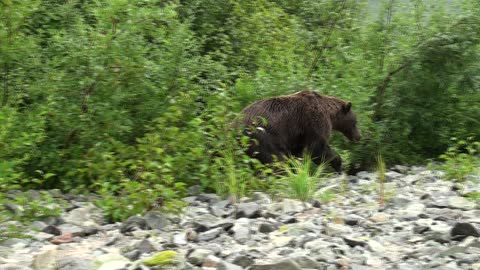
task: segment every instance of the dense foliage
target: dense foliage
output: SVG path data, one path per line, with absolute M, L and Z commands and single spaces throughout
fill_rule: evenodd
M 2 0 L 0 6 L 0 190 L 42 188 L 99 192 L 106 199 L 101 203 L 116 220 L 139 211 L 163 197 L 166 207 L 175 208 L 176 201 L 191 184 L 200 184 L 205 188 L 214 188 L 226 181 L 241 195 L 251 182 L 244 179 L 268 179 L 268 170 L 241 155 L 235 145 L 240 140 L 228 135 L 229 125 L 242 107 L 255 100 L 307 88 L 352 101 L 365 137 L 359 145 L 353 145 L 340 136 L 334 137 L 334 145 L 349 157 L 350 170 L 372 168 L 377 153 L 381 153 L 387 163 L 422 163 L 427 158 L 437 157 L 449 147 L 452 138 L 480 137 L 480 7 L 478 0 L 449 1 L 395 0 L 374 1 L 334 0 L 169 0 L 26 1 Z M 117 213 L 120 204 L 136 202 L 127 212 Z

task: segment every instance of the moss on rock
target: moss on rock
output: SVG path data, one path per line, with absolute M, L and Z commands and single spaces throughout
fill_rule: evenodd
M 174 258 L 177 256 L 177 252 L 171 250 L 167 250 L 165 251 L 159 252 L 154 255 L 151 257 L 144 260 L 143 263 L 146 266 L 155 266 L 171 264 L 174 262 Z

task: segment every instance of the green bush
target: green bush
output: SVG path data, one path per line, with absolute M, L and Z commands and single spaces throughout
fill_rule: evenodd
M 0 195 L 0 201 L 1 205 L 0 210 L 0 220 L 15 220 L 25 224 L 48 217 L 59 217 L 61 212 L 65 207 L 65 202 L 62 200 L 53 198 L 47 191 L 41 191 L 37 194 L 29 192 L 23 192 L 16 194 L 4 194 Z M 8 205 L 15 207 L 16 211 L 12 213 L 12 209 L 6 209 Z
M 469 175 L 476 175 L 480 173 L 480 142 L 474 141 L 474 137 L 469 137 L 465 140 L 454 138 L 452 140 L 453 145 L 443 154 L 439 156 L 443 163 L 438 166 L 441 170 L 445 171 L 447 179 L 460 182 L 467 180 Z

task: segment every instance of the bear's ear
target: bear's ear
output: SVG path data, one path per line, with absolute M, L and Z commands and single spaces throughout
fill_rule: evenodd
M 351 110 L 352 104 L 351 102 L 346 103 L 348 104 L 344 104 L 342 109 L 344 113 L 347 113 Z

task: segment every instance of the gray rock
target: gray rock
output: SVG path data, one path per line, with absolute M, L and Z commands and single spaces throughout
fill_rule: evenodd
M 84 235 L 86 236 L 93 235 L 97 233 L 98 233 L 98 228 L 96 227 L 85 227 L 84 230 Z
M 97 226 L 103 223 L 103 215 L 100 209 L 91 204 L 87 206 L 78 208 L 72 210 L 66 214 L 63 218 L 65 222 L 79 226 Z
M 57 227 L 54 225 L 49 225 L 45 227 L 42 230 L 42 232 L 47 233 L 53 235 L 61 235 L 61 230 Z
M 84 236 L 85 234 L 85 229 L 79 226 L 71 224 L 65 223 L 67 224 L 62 224 L 57 227 L 62 233 L 63 234 L 68 233 L 72 233 L 73 236 Z
M 292 224 L 288 226 L 288 235 L 293 236 L 300 236 L 304 235 L 308 233 L 320 233 L 322 226 L 314 224 L 313 222 L 309 221 L 305 222 Z
M 186 202 L 189 206 L 198 206 L 201 204 L 197 201 L 197 197 L 195 196 L 190 196 L 182 198 L 182 201 Z
M 300 236 L 297 237 L 292 241 L 292 245 L 293 243 L 295 247 L 300 248 L 305 248 L 305 244 L 307 243 L 315 240 L 319 238 L 318 237 L 317 234 L 314 234 L 310 233 Z
M 262 192 L 254 192 L 252 195 L 252 200 L 260 204 L 268 204 L 272 203 L 272 200 L 269 195 L 266 194 Z
M 357 173 L 356 176 L 361 179 L 367 179 L 369 180 L 376 179 L 376 174 L 374 173 L 369 172 L 365 171 L 361 171 Z
M 311 258 L 307 256 L 298 256 L 296 257 L 290 258 L 295 262 L 302 268 L 320 269 L 320 264 Z
M 88 258 L 84 257 L 74 257 L 66 256 L 68 257 L 60 256 L 59 256 L 56 263 L 56 267 L 55 270 L 89 270 L 94 269 L 94 261 Z
M 244 268 L 238 265 L 229 263 L 224 261 L 221 261 L 217 266 L 217 270 L 243 270 Z
M 389 181 L 394 181 L 392 180 L 400 178 L 404 175 L 403 174 L 393 171 L 389 171 L 385 173 L 386 179 Z
M 288 236 L 284 236 L 280 235 L 282 236 L 277 236 L 275 237 L 271 240 L 272 244 L 276 247 L 284 247 L 288 245 L 292 242 L 293 238 L 293 237 Z
M 467 247 L 456 246 L 452 246 L 454 247 L 451 247 L 446 250 L 442 251 L 437 254 L 438 257 L 444 257 L 453 256 L 457 254 L 458 253 L 465 253 L 467 249 Z
M 208 255 L 203 262 L 202 267 L 203 268 L 211 268 L 216 269 L 221 261 L 223 261 L 219 258 L 213 255 Z
M 304 203 L 296 200 L 288 199 L 283 199 L 281 203 L 281 207 L 282 213 L 287 214 L 292 214 L 296 213 L 303 212 L 306 208 Z
M 95 265 L 99 265 L 98 266 L 97 270 L 117 270 L 122 269 L 127 266 L 130 262 L 128 259 L 120 255 L 116 254 L 105 254 L 97 257 L 96 258 Z
M 408 175 L 400 179 L 408 185 L 413 185 L 420 181 L 422 177 L 419 175 L 416 174 L 412 175 Z
M 208 214 L 204 214 L 206 215 L 199 216 L 193 223 L 194 228 L 196 232 L 204 232 L 208 230 L 220 227 L 225 229 L 226 230 L 227 230 L 233 226 L 233 222 L 231 220 L 225 219 L 221 219 L 212 215 Z
M 248 222 L 247 224 L 240 223 L 236 223 L 230 230 L 233 234 L 234 239 L 239 243 L 242 244 L 250 240 L 250 234 L 251 236 L 250 230 L 248 226 Z
M 236 219 L 245 217 L 248 218 L 255 218 L 259 217 L 261 213 L 260 209 L 260 205 L 254 202 L 251 202 L 247 203 L 241 203 L 237 205 L 236 215 Z
M 449 198 L 448 199 L 448 205 L 450 208 L 466 210 L 471 210 L 475 209 L 476 205 L 475 203 L 470 201 L 463 197 L 451 197 Z
M 286 224 L 290 224 L 298 222 L 297 221 L 297 219 L 293 216 L 285 214 L 280 215 L 277 219 L 280 223 Z
M 135 249 L 139 251 L 139 252 L 143 254 L 144 253 L 151 253 L 157 250 L 153 244 L 147 239 L 143 239 L 135 245 Z
M 373 252 L 379 254 L 384 254 L 385 250 L 385 247 L 380 243 L 374 240 L 368 240 L 367 243 L 369 249 Z
M 47 224 L 41 221 L 34 221 L 30 226 L 30 228 L 35 230 L 40 231 L 45 230 L 43 229 L 47 227 Z
M 455 224 L 450 233 L 451 237 L 456 240 L 462 240 L 469 236 L 478 237 L 480 237 L 480 234 L 478 230 L 472 224 L 464 222 L 460 222 Z
M 48 225 L 59 225 L 65 223 L 63 219 L 59 217 L 56 217 L 50 216 L 42 219 L 42 223 L 43 222 Z
M 448 243 L 450 242 L 450 238 L 448 234 L 436 231 L 430 231 L 425 234 L 425 240 L 432 240 L 439 243 Z
M 215 203 L 213 203 L 211 207 L 214 208 L 224 209 L 231 205 L 232 205 L 232 204 L 231 200 L 221 200 L 223 201 L 219 201 Z
M 261 222 L 258 227 L 258 231 L 262 233 L 269 233 L 275 231 L 277 228 L 278 227 L 270 223 L 265 222 Z
M 422 234 L 430 230 L 430 227 L 428 226 L 416 226 L 413 228 L 413 232 L 416 234 Z
M 105 244 L 105 246 L 111 246 L 118 242 L 120 240 L 120 236 L 118 235 L 114 235 L 113 237 L 109 238 Z
M 254 259 L 250 256 L 247 255 L 242 252 L 237 252 L 227 257 L 227 261 L 233 264 L 238 265 L 244 268 L 248 268 L 250 266 L 254 263 Z
M 204 260 L 209 256 L 214 254 L 215 253 L 211 250 L 207 249 L 195 249 L 188 255 L 187 260 L 191 264 L 199 266 L 203 264 Z
M 34 258 L 32 265 L 33 270 L 56 270 L 58 252 L 56 249 L 51 249 L 53 250 L 48 250 L 44 252 L 37 254 Z
M 325 234 L 331 236 L 339 236 L 352 233 L 352 231 L 351 227 L 346 226 L 342 224 L 332 223 L 328 223 L 325 227 Z
M 27 239 L 15 238 L 7 238 L 7 239 L 1 242 L 0 241 L 0 246 L 12 248 L 22 248 L 28 246 L 31 242 L 31 241 Z
M 223 228 L 216 228 L 203 232 L 199 233 L 197 239 L 199 241 L 209 241 L 216 238 L 217 237 L 224 231 Z
M 387 213 L 377 212 L 379 213 L 375 213 L 370 217 L 370 221 L 371 220 L 376 223 L 383 223 L 389 221 L 391 219 L 390 215 L 386 214 Z
M 235 210 L 234 208 L 226 208 L 229 207 L 231 205 L 231 201 L 229 200 L 224 200 L 213 204 L 210 208 L 211 213 L 216 216 L 219 217 L 227 217 L 233 214 Z
M 252 270 L 302 270 L 302 268 L 294 261 L 290 259 L 286 259 L 278 262 L 268 263 L 260 263 L 252 265 L 253 266 L 249 269 Z
M 163 230 L 166 226 L 170 225 L 170 221 L 168 219 L 165 215 L 158 211 L 148 211 L 144 216 L 145 221 L 148 227 L 152 229 L 159 230 Z
M 407 205 L 406 209 L 404 209 L 400 210 L 398 215 L 407 220 L 414 220 L 418 219 L 418 216 L 424 212 L 426 208 L 426 207 L 424 204 L 420 203 L 412 203 L 408 205 Z
M 392 169 L 392 170 L 402 174 L 404 174 L 408 173 L 409 169 L 409 167 L 401 165 L 395 165 Z
M 142 253 L 138 250 L 134 250 L 121 254 L 125 257 L 131 261 L 135 261 L 138 260 Z
M 315 239 L 315 240 L 305 243 L 305 248 L 314 251 L 312 252 L 326 250 L 331 250 L 332 243 L 330 243 L 326 241 L 323 239 Z
M 420 270 L 425 269 L 419 265 L 412 264 L 408 263 L 398 263 L 395 268 L 392 269 L 403 270 Z
M 179 246 L 186 245 L 188 243 L 186 233 L 177 233 L 179 234 L 174 234 L 172 237 L 172 243 Z
M 364 241 L 357 239 L 356 239 L 352 237 L 343 237 L 344 240 L 347 245 L 353 248 L 354 247 L 359 246 L 363 247 L 367 246 L 367 243 Z
M 143 230 L 147 229 L 147 224 L 145 219 L 141 217 L 135 216 L 131 216 L 122 224 L 120 228 L 120 232 L 123 233 L 139 230 Z
M 216 194 L 210 193 L 207 194 L 203 193 L 205 194 L 200 194 L 197 196 L 197 200 L 203 202 L 205 202 L 211 204 L 215 203 L 220 201 L 220 197 Z
M 0 269 L 5 270 L 32 270 L 32 268 L 24 266 L 16 265 L 17 264 L 13 264 L 7 263 L 9 264 L 3 264 Z
M 348 214 L 344 219 L 345 224 L 351 226 L 355 226 L 359 224 L 361 222 L 365 220 L 364 218 L 358 215 L 354 214 Z
M 42 232 L 31 232 L 30 235 L 32 235 L 35 240 L 40 241 L 48 241 L 52 239 L 55 236 L 50 234 Z

